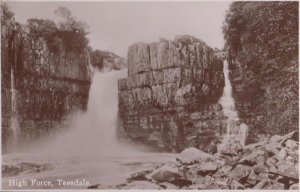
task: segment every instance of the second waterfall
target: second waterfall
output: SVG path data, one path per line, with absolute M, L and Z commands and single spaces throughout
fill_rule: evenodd
M 220 101 L 219 101 L 223 109 L 224 114 L 227 119 L 226 122 L 226 127 L 227 131 L 225 136 L 224 141 L 225 142 L 230 139 L 237 139 L 240 143 L 241 145 L 245 145 L 247 136 L 248 128 L 248 127 L 245 123 L 240 124 L 240 123 L 237 112 L 235 109 L 235 105 L 234 100 L 232 96 L 232 88 L 231 83 L 229 77 L 229 70 L 227 61 L 225 59 L 223 69 L 225 81 L 225 85 L 222 97 L 221 97 Z

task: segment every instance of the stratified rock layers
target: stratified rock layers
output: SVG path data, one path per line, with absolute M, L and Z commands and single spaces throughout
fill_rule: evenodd
M 71 116 L 68 115 L 77 110 L 86 110 L 91 79 L 91 72 L 89 66 L 89 57 L 86 51 L 75 53 L 67 52 L 63 49 L 58 52 L 51 52 L 47 47 L 47 41 L 43 38 L 34 38 L 21 29 L 17 30 L 10 26 L 2 25 L 2 32 L 1 54 L 2 64 L 1 71 L 2 81 L 2 140 L 4 152 L 9 143 L 13 135 L 12 122 L 12 111 L 15 110 L 15 114 L 18 121 L 19 132 L 18 139 L 19 144 L 23 145 L 43 135 L 47 135 L 53 129 L 59 127 Z M 13 85 L 16 93 L 15 99 L 16 103 L 12 105 L 12 87 Z M 12 85 L 12 78 L 14 83 Z
M 214 56 L 213 50 L 200 40 L 190 36 L 177 36 L 174 41 L 162 40 L 150 44 L 140 43 L 134 44 L 129 47 L 128 56 L 128 78 L 119 80 L 119 108 L 120 116 L 123 122 L 123 127 L 130 138 L 162 148 L 168 151 L 180 151 L 186 147 L 193 146 L 208 150 L 208 144 L 221 138 L 220 135 L 224 134 L 225 130 L 224 118 L 221 105 L 217 103 L 222 94 L 224 85 L 223 62 Z

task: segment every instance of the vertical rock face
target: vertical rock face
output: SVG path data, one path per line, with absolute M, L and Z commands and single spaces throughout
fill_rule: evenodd
M 230 6 L 225 18 L 223 29 L 228 62 L 231 66 L 231 72 L 230 77 L 233 89 L 233 96 L 236 102 L 236 108 L 239 113 L 239 118 L 249 126 L 249 142 L 255 142 L 261 138 L 275 134 L 285 134 L 299 129 L 299 50 L 298 46 L 299 32 L 299 2 L 248 2 L 233 2 Z M 290 22 L 283 22 L 282 18 L 286 21 Z
M 119 80 L 119 108 L 120 116 L 123 121 L 123 126 L 129 137 L 135 140 L 151 144 L 162 148 L 169 151 L 180 151 L 186 147 L 191 146 L 195 146 L 207 150 L 207 146 L 212 140 L 216 141 L 225 131 L 222 109 L 218 101 L 222 93 L 224 85 L 223 66 L 223 62 L 214 55 L 213 50 L 200 40 L 190 36 L 177 36 L 174 41 L 162 40 L 150 44 L 140 43 L 134 44 L 129 47 L 128 56 L 128 78 Z
M 265 72 L 265 76 L 258 75 L 246 66 L 245 62 L 235 60 L 231 61 L 231 72 L 230 77 L 233 89 L 233 94 L 236 104 L 236 108 L 239 114 L 241 121 L 249 126 L 249 130 L 248 143 L 256 142 L 265 137 L 274 134 L 285 134 L 299 129 L 298 120 L 299 113 L 298 90 L 298 56 L 291 60 L 285 62 L 285 67 L 279 70 L 274 70 L 269 72 Z
M 89 65 L 89 56 L 86 52 L 76 53 L 66 52 L 64 49 L 59 52 L 51 52 L 47 47 L 47 42 L 42 38 L 33 38 L 26 33 L 23 29 L 16 30 L 16 28 L 8 25 L 3 25 L 1 30 L 2 40 L 1 46 L 2 50 L 1 54 L 2 64 L 2 87 L 1 91 L 2 95 L 2 138 L 4 149 L 7 146 L 12 134 L 11 121 L 12 117 L 12 78 L 16 95 L 15 98 L 16 102 L 15 106 L 16 110 L 19 129 L 19 142 L 23 145 L 40 136 L 49 134 L 50 131 L 58 127 L 69 118 L 69 114 L 77 109 L 82 110 L 86 110 L 89 90 L 91 82 L 91 73 Z

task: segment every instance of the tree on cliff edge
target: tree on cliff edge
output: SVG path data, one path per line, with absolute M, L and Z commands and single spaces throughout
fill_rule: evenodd
M 72 15 L 70 10 L 69 10 L 65 7 L 59 7 L 55 10 L 55 14 L 56 14 L 62 18 L 62 21 L 58 22 L 59 30 L 57 34 L 63 41 L 66 49 L 70 51 L 77 51 L 81 52 L 84 49 L 86 49 L 89 42 L 86 36 L 89 32 L 88 31 L 88 25 L 84 22 L 77 19 L 73 16 Z
M 80 33 L 86 35 L 90 32 L 88 32 L 89 27 L 88 26 L 85 22 L 78 20 L 73 16 L 72 15 L 70 10 L 65 7 L 59 7 L 55 10 L 55 14 L 56 14 L 63 19 L 63 20 L 59 22 L 59 25 L 60 29 L 65 30 L 69 30 Z

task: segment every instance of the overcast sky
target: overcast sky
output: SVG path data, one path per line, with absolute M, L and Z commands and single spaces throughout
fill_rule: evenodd
M 192 35 L 205 41 L 209 46 L 214 47 L 222 48 L 224 43 L 222 32 L 222 24 L 224 20 L 225 12 L 229 7 L 230 2 L 221 2 L 212 1 L 208 2 L 9 2 L 8 4 L 12 9 L 15 14 L 16 20 L 24 24 L 28 18 L 38 18 L 51 19 L 58 22 L 59 18 L 54 13 L 55 9 L 60 6 L 64 6 L 68 8 L 77 19 L 84 21 L 90 26 L 90 33 L 88 37 L 90 40 L 90 44 L 94 49 L 111 50 L 123 57 L 127 56 L 128 46 L 136 42 L 152 42 L 157 41 L 161 37 L 172 40 L 176 35 L 185 34 Z

